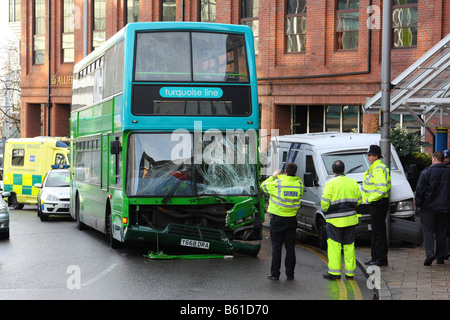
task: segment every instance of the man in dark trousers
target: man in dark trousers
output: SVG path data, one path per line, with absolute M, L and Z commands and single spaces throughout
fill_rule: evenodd
M 387 259 L 388 248 L 386 228 L 386 219 L 389 208 L 389 197 L 391 189 L 391 180 L 389 168 L 381 162 L 381 148 L 377 145 L 371 145 L 367 154 L 370 165 L 369 169 L 364 173 L 362 188 L 363 203 L 369 204 L 369 208 L 371 220 L 372 231 L 371 260 L 365 262 L 366 265 L 388 266 L 388 257 Z
M 424 263 L 425 266 L 430 266 L 436 258 L 438 264 L 443 264 L 445 256 L 447 228 L 450 212 L 450 170 L 444 165 L 444 155 L 442 151 L 437 151 L 432 154 L 432 165 L 421 172 L 416 189 L 416 198 L 415 196 L 416 205 L 419 210 L 420 218 L 423 231 L 426 256 Z
M 303 194 L 303 184 L 300 178 L 296 176 L 297 167 L 296 163 L 288 162 L 285 167 L 285 174 L 281 174 L 281 169 L 277 170 L 267 179 L 261 185 L 261 189 L 270 196 L 268 210 L 271 216 L 270 221 L 270 233 L 272 244 L 272 254 L 271 273 L 267 278 L 271 280 L 278 280 L 280 275 L 282 248 L 284 243 L 286 250 L 285 269 L 287 280 L 293 280 L 296 261 L 295 250 L 295 241 L 297 225 L 296 215 L 300 205 L 300 199 Z

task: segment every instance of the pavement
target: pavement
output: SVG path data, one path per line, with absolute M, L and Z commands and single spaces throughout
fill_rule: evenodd
M 381 278 L 379 287 L 374 289 L 379 300 L 450 300 L 450 260 L 445 260 L 444 264 L 437 264 L 435 260 L 431 266 L 424 266 L 423 262 L 426 256 L 424 246 L 409 246 L 403 244 L 391 245 L 388 251 L 388 266 L 379 267 Z M 356 245 L 356 249 L 357 265 L 365 271 L 368 278 L 375 279 L 376 276 L 373 269 L 367 269 L 370 268 L 363 263 L 370 259 L 370 247 L 360 246 Z
M 426 257 L 425 250 L 423 244 L 420 246 L 409 245 L 404 243 L 396 244 L 391 243 L 388 252 L 388 266 L 376 267 L 380 269 L 373 269 L 363 263 L 371 259 L 371 253 L 370 243 L 366 245 L 359 245 L 357 241 L 355 246 L 357 265 L 361 268 L 368 278 L 367 283 L 373 286 L 374 293 L 374 299 L 383 300 L 450 300 L 450 259 L 445 260 L 444 264 L 436 264 L 435 260 L 431 266 L 424 266 L 424 261 Z M 265 228 L 269 228 L 268 221 L 268 216 L 264 224 Z M 376 280 L 375 284 L 370 280 Z

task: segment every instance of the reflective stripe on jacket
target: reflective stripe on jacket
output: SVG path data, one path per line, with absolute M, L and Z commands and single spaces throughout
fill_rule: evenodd
M 287 217 L 296 216 L 298 210 L 300 206 L 300 199 L 303 194 L 303 184 L 300 178 L 296 176 L 278 175 L 276 180 L 272 175 L 261 184 L 261 189 L 270 196 L 269 203 L 268 212 L 281 216 Z
M 379 160 L 374 161 L 364 175 L 362 189 L 363 203 L 371 203 L 387 197 L 389 196 L 391 188 L 391 179 L 389 169 Z
M 325 215 L 327 222 L 332 224 L 337 227 L 345 227 L 358 224 L 358 218 L 356 212 L 356 208 L 362 201 L 361 191 L 357 182 L 353 179 L 341 174 L 342 175 L 337 175 L 330 181 L 325 184 L 321 200 L 321 207 Z

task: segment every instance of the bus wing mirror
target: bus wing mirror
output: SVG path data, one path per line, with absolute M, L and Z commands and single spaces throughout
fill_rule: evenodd
M 113 140 L 115 141 L 111 141 L 111 145 L 110 150 L 111 154 L 119 154 L 121 150 L 122 149 L 121 144 L 119 140 Z

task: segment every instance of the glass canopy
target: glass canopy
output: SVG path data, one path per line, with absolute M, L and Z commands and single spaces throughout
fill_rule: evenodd
M 435 116 L 440 116 L 440 125 L 444 127 L 443 118 L 444 114 L 450 115 L 450 33 L 402 73 L 392 81 L 392 88 L 390 98 L 390 112 L 394 114 L 411 114 L 423 127 L 428 127 L 427 122 Z M 370 98 L 364 106 L 363 110 L 368 113 L 378 113 L 381 108 L 381 90 L 374 97 Z M 426 120 L 422 120 L 420 116 L 426 116 Z

